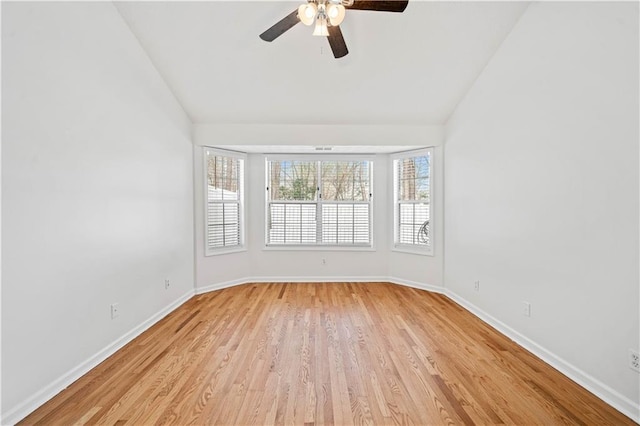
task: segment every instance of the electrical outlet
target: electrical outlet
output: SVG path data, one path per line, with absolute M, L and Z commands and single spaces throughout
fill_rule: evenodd
M 112 304 L 111 305 L 111 318 L 114 319 L 118 317 L 120 313 L 119 303 L 114 303 Z
M 529 317 L 531 316 L 531 304 L 527 302 L 523 302 L 523 315 Z
M 474 290 L 477 292 L 479 292 L 480 288 L 480 281 L 478 280 L 477 279 L 474 283 Z
M 168 290 L 170 286 L 170 281 L 169 279 L 165 279 L 165 289 Z
M 638 372 L 640 372 L 640 354 L 636 351 L 629 349 L 629 367 L 634 370 Z

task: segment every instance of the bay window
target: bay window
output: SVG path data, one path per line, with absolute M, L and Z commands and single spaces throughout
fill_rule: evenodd
M 319 246 L 372 247 L 372 161 L 352 158 L 321 159 L 291 158 L 267 158 L 266 245 L 271 246 Z

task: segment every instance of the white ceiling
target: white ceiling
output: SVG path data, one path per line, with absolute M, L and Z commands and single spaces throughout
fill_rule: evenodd
M 349 10 L 341 28 L 350 53 L 342 59 L 334 59 L 326 38 L 311 36 L 312 28 L 299 24 L 271 43 L 263 41 L 257 36 L 297 7 L 297 3 L 273 1 L 155 2 L 129 2 L 115 3 L 118 9 L 194 123 L 365 124 L 443 124 L 529 4 L 524 2 L 424 2 L 412 0 L 403 14 Z

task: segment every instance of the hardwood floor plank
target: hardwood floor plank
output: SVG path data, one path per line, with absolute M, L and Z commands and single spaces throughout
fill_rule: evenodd
M 386 283 L 270 283 L 249 284 L 195 296 L 23 420 L 20 424 L 135 424 L 220 424 L 389 425 L 518 424 L 629 425 L 633 422 L 444 296 Z

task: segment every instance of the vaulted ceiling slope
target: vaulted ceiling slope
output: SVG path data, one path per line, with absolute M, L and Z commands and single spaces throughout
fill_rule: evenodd
M 325 37 L 312 37 L 313 27 L 297 25 L 270 44 L 262 40 L 257 35 L 295 9 L 299 3 L 288 1 L 136 2 L 116 2 L 116 6 L 194 123 L 353 124 L 443 124 L 527 7 L 527 2 L 438 2 L 411 0 L 404 13 L 387 13 L 366 11 L 348 11 L 341 28 L 350 52 L 346 57 L 335 60 Z

